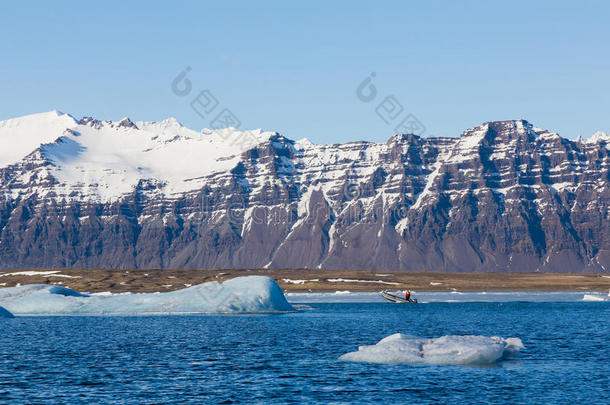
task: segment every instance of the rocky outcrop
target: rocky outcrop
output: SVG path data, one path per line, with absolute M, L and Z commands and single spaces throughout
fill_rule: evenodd
M 42 144 L 23 158 L 0 167 L 0 267 L 223 268 L 297 268 L 547 272 L 605 272 L 610 269 L 610 152 L 605 135 L 588 141 L 566 139 L 521 121 L 490 122 L 464 132 L 459 138 L 423 138 L 408 134 L 393 135 L 386 143 L 355 142 L 335 145 L 314 145 L 305 140 L 296 142 L 275 133 L 190 132 L 174 120 L 157 123 L 110 122 L 87 119 L 76 122 L 54 142 Z M 119 136 L 116 148 L 135 148 L 131 158 L 116 159 L 110 146 L 97 150 L 101 138 Z M 200 146 L 207 148 L 190 156 L 187 152 Z M 179 157 L 170 153 L 185 144 Z M 158 162 L 158 157 L 168 155 L 167 161 Z M 207 159 L 210 148 L 218 152 Z

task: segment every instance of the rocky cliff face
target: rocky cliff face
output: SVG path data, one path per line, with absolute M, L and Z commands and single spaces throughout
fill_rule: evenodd
M 0 122 L 0 268 L 31 267 L 194 268 L 298 268 L 550 272 L 606 272 L 610 266 L 610 137 L 599 133 L 587 141 L 566 139 L 522 121 L 490 122 L 464 132 L 459 138 L 423 138 L 408 134 L 392 136 L 386 143 L 355 142 L 337 145 L 314 145 L 305 140 L 295 142 L 276 133 L 227 130 L 194 132 L 171 119 L 159 123 L 79 119 L 53 112 Z

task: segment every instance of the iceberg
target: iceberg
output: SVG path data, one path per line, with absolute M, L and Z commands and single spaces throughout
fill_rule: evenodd
M 0 306 L 0 318 L 10 318 L 14 317 L 9 311 L 4 308 Z
M 449 335 L 430 339 L 396 333 L 385 338 L 374 345 L 359 347 L 358 351 L 342 355 L 339 359 L 347 361 L 392 364 L 416 364 L 420 363 L 437 364 L 468 365 L 484 365 L 494 363 L 509 355 L 517 352 L 524 347 L 519 338 L 509 338 L 478 336 L 471 335 L 465 336 Z
M 607 297 L 599 294 L 585 294 L 582 299 L 582 301 L 597 302 L 599 302 L 610 301 L 610 291 Z
M 15 315 L 140 315 L 163 314 L 215 314 L 278 313 L 294 311 L 293 307 L 288 303 L 281 289 L 274 279 L 262 276 L 237 277 L 222 283 L 215 281 L 193 286 L 178 291 L 158 293 L 118 294 L 103 295 L 85 294 L 64 287 L 51 285 L 29 285 L 0 289 L 0 305 Z

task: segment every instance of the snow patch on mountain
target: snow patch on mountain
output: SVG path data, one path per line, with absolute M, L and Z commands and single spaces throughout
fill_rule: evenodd
M 444 151 L 444 152 L 438 160 L 444 164 L 458 164 L 467 162 L 478 158 L 478 151 L 482 142 L 489 130 L 489 122 L 482 125 L 468 130 L 467 130 L 458 138 L 453 146 Z M 435 168 L 433 179 L 438 174 Z
M 53 142 L 64 134 L 65 129 L 74 127 L 78 122 L 71 116 L 58 111 L 50 111 L 50 112 L 35 114 L 7 120 L 0 122 L 0 168 L 17 162 L 36 149 L 42 144 Z
M 585 140 L 585 143 L 592 144 L 603 142 L 605 142 L 610 143 L 610 134 L 607 133 L 602 131 L 596 131 L 590 138 Z
M 275 133 L 259 130 L 241 131 L 231 128 L 215 130 L 205 129 L 199 132 L 188 129 L 172 118 L 159 122 L 133 122 L 127 118 L 116 121 L 99 121 L 89 118 L 78 121 L 68 115 L 53 111 L 48 113 L 33 115 L 6 121 L 0 123 L 0 166 L 14 163 L 39 147 L 43 157 L 53 164 L 48 173 L 59 183 L 50 190 L 60 198 L 68 199 L 81 198 L 104 202 L 115 200 L 132 191 L 141 180 L 152 180 L 161 185 L 161 191 L 166 197 L 200 189 L 205 182 L 204 177 L 213 173 L 229 171 L 237 165 L 241 153 L 267 140 Z

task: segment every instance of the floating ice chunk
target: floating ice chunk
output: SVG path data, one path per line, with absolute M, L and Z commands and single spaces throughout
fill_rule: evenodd
M 223 283 L 215 281 L 198 285 L 173 292 L 158 293 L 95 295 L 82 294 L 64 287 L 45 285 L 30 285 L 19 287 L 0 289 L 0 304 L 16 315 L 103 315 L 120 314 L 133 315 L 158 314 L 212 313 L 216 314 L 235 313 L 275 313 L 295 310 L 287 301 L 281 289 L 273 279 L 261 276 L 236 277 Z
M 609 301 L 610 301 L 610 293 L 609 296 L 605 296 L 597 294 L 585 294 L 582 299 L 582 301 L 598 302 Z
M 12 318 L 13 316 L 9 311 L 2 307 L 0 307 L 0 318 Z
M 383 339 L 374 345 L 359 347 L 358 351 L 345 354 L 340 357 L 341 360 L 349 361 L 392 364 L 408 364 L 421 363 L 466 365 L 491 364 L 510 354 L 515 353 L 524 347 L 519 338 L 509 338 L 477 336 L 459 336 L 451 335 L 428 339 L 396 333 Z

